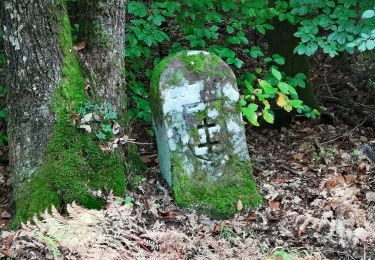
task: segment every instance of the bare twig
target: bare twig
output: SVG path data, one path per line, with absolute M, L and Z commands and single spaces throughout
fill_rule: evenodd
M 320 145 L 321 145 L 333 142 L 337 140 L 347 136 L 351 134 L 354 131 L 364 124 L 367 120 L 369 116 L 366 116 L 364 120 L 359 124 L 352 129 L 348 132 L 347 132 L 344 134 L 333 139 L 320 143 Z
M 288 171 L 293 174 L 300 176 L 302 176 L 302 174 L 298 171 L 289 167 L 285 165 L 281 165 L 281 168 Z

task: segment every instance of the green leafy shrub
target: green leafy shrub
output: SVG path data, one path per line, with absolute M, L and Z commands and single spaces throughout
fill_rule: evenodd
M 133 103 L 131 116 L 151 122 L 148 94 L 148 86 L 153 67 L 164 57 L 184 49 L 205 49 L 218 55 L 234 69 L 243 95 L 243 113 L 253 125 L 259 125 L 257 116 L 262 116 L 264 120 L 271 123 L 274 119 L 272 108 L 279 107 L 289 112 L 293 109 L 315 119 L 319 112 L 308 107 L 299 99 L 296 89 L 305 86 L 306 76 L 299 74 L 289 77 L 277 67 L 289 62 L 276 53 L 269 53 L 264 38 L 266 31 L 274 29 L 272 22 L 276 19 L 294 24 L 298 29 L 294 36 L 302 40 L 295 50 L 297 54 L 311 56 L 319 49 L 333 57 L 343 50 L 352 53 L 357 49 L 360 51 L 371 50 L 375 47 L 374 12 L 373 1 L 340 0 L 336 1 L 310 0 L 273 1 L 259 0 L 250 1 L 220 0 L 214 1 L 184 0 L 182 1 L 128 1 L 127 6 L 128 16 L 126 26 L 127 35 L 126 42 L 126 76 Z
M 271 53 L 267 56 L 263 46 L 258 46 L 254 44 L 258 38 L 265 34 L 267 30 L 273 29 L 271 22 L 274 17 L 281 19 L 294 19 L 292 15 L 268 6 L 268 1 L 263 0 L 249 1 L 210 1 L 193 1 L 154 1 L 148 4 L 137 1 L 129 1 L 127 5 L 128 19 L 126 26 L 127 33 L 126 46 L 126 74 L 128 81 L 128 88 L 131 94 L 134 107 L 130 112 L 132 117 L 136 117 L 150 122 L 151 118 L 149 113 L 148 90 L 149 80 L 154 66 L 159 62 L 161 58 L 184 49 L 204 49 L 216 54 L 232 67 L 237 75 L 239 85 L 244 95 L 243 103 L 243 111 L 248 121 L 255 125 L 259 125 L 257 119 L 260 114 L 266 122 L 273 123 L 274 117 L 269 100 L 278 98 L 279 102 L 274 104 L 288 111 L 294 109 L 314 118 L 318 113 L 305 106 L 299 98 L 295 88 L 304 86 L 303 75 L 297 75 L 293 78 L 285 76 L 277 67 L 285 63 L 285 59 L 279 55 Z
M 333 57 L 344 51 L 352 53 L 357 49 L 361 52 L 373 50 L 375 47 L 375 19 L 374 0 L 368 0 L 361 1 L 351 0 L 328 1 L 318 0 L 310 0 L 308 1 L 292 0 L 290 13 L 295 16 L 299 25 L 299 29 L 294 35 L 302 40 L 295 50 L 300 55 L 304 54 L 310 56 L 314 54 L 319 49 Z

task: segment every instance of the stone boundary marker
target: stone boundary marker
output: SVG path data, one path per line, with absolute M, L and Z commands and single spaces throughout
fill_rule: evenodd
M 161 173 L 172 190 L 176 203 L 181 206 L 195 209 L 199 212 L 218 218 L 225 218 L 237 212 L 237 203 L 240 198 L 245 207 L 250 206 L 257 207 L 262 201 L 252 177 L 252 171 L 241 113 L 240 99 L 234 74 L 228 65 L 217 56 L 203 51 L 184 51 L 164 59 L 155 69 L 152 77 L 150 102 L 157 142 Z

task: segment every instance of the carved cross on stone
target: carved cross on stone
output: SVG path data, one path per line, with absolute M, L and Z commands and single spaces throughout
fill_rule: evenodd
M 208 122 L 207 118 L 205 118 L 202 125 L 198 125 L 197 127 L 199 133 L 199 129 L 203 129 L 205 134 L 205 139 L 207 140 L 203 143 L 200 143 L 198 146 L 199 148 L 206 147 L 208 148 L 208 152 L 211 153 L 213 149 L 213 146 L 219 144 L 219 141 L 211 140 L 215 137 L 211 136 L 212 133 L 208 130 L 217 128 L 217 125 L 213 123 L 208 123 Z

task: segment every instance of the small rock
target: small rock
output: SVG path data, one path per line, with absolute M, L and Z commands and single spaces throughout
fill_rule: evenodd
M 238 227 L 234 227 L 233 229 L 236 234 L 240 236 L 244 234 L 242 233 L 244 233 L 242 229 Z

